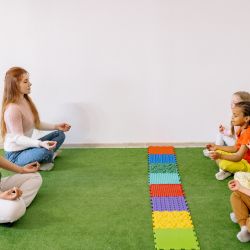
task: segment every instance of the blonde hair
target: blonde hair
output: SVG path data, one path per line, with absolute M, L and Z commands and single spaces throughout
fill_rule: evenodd
M 232 94 L 238 96 L 241 100 L 243 102 L 247 101 L 248 103 L 250 100 L 250 93 L 245 91 L 237 91 L 239 92 L 234 92 L 236 93 Z
M 28 72 L 24 69 L 20 67 L 11 67 L 6 73 L 4 83 L 4 89 L 2 102 L 1 119 L 1 132 L 2 138 L 4 138 L 6 134 L 7 130 L 6 125 L 4 119 L 4 115 L 7 105 L 11 103 L 17 103 L 18 100 L 20 96 L 19 85 L 20 82 L 24 74 L 28 74 Z M 39 127 L 40 123 L 40 120 L 38 112 L 31 98 L 26 94 L 24 94 L 24 97 L 27 101 L 31 109 L 31 110 L 34 117 L 35 128 Z

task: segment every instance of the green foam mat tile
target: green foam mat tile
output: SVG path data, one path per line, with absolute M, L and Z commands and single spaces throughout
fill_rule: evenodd
M 149 165 L 149 172 L 152 173 L 176 173 L 178 172 L 177 165 L 178 164 L 170 163 L 152 163 L 150 164 Z
M 178 249 L 193 250 L 200 250 L 200 249 L 195 232 L 191 229 L 185 228 L 178 228 L 176 229 L 156 229 L 154 230 L 156 249 L 159 250 L 165 250 L 169 249 L 174 250 L 172 249 L 180 250 Z

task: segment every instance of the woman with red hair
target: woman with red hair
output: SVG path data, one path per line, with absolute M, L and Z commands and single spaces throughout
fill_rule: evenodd
M 40 121 L 39 115 L 35 105 L 32 101 L 29 95 L 31 91 L 31 85 L 28 72 L 24 69 L 19 67 L 13 67 L 6 72 L 2 105 L 1 128 L 1 133 L 4 140 L 4 145 L 5 157 L 12 162 L 18 165 L 23 166 L 32 162 L 37 162 L 41 163 L 40 170 L 50 170 L 54 167 L 53 160 L 57 156 L 59 147 L 61 146 L 65 139 L 65 132 L 69 130 L 71 126 L 68 123 L 52 124 L 45 123 Z M 32 138 L 33 131 L 35 128 L 39 130 L 56 130 L 37 140 Z

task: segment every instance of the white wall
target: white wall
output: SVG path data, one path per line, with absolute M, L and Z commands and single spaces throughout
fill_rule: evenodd
M 22 66 L 30 72 L 32 84 L 32 96 L 40 112 L 42 120 L 51 122 L 66 121 L 72 123 L 72 131 L 68 133 L 67 143 L 187 142 L 198 142 L 214 140 L 217 125 L 221 122 L 228 122 L 230 118 L 230 98 L 232 93 L 239 90 L 249 90 L 250 76 L 250 0 L 100 0 L 45 0 L 41 1 L 25 0 L 0 0 L 0 75 L 2 83 L 6 69 L 12 66 Z

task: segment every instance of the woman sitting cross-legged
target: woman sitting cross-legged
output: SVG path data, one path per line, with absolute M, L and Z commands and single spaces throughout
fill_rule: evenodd
M 5 157 L 12 162 L 18 165 L 23 166 L 29 163 L 37 161 L 41 164 L 40 170 L 48 170 L 52 169 L 54 165 L 53 163 L 54 159 L 58 154 L 58 150 L 66 138 L 64 132 L 69 130 L 71 126 L 67 123 L 55 124 L 48 124 L 40 121 L 39 115 L 37 110 L 29 95 L 31 89 L 31 85 L 28 72 L 24 69 L 17 67 L 15 67 L 8 70 L 5 77 L 4 93 L 3 96 L 2 107 L 1 130 L 4 141 L 4 145 Z M 34 128 L 41 130 L 56 130 L 37 140 L 32 138 Z

